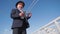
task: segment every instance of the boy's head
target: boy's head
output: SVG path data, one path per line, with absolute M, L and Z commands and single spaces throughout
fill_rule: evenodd
M 25 5 L 26 4 L 22 1 L 18 1 L 16 4 L 16 8 L 18 8 L 22 9 Z

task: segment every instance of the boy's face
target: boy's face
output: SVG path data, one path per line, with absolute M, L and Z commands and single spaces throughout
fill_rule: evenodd
M 23 3 L 19 3 L 17 6 L 18 9 L 22 9 L 23 7 Z

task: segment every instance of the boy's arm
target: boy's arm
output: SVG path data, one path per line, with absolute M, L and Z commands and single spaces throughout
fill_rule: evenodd
M 15 19 L 19 19 L 20 18 L 19 13 L 16 12 L 16 9 L 12 9 L 11 16 L 11 18 Z
M 29 19 L 32 18 L 28 16 L 25 18 Z
M 29 13 L 28 12 L 27 19 L 30 19 L 32 15 L 33 14 Z

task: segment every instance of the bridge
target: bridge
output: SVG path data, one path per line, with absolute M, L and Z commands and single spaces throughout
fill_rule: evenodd
M 60 24 L 59 26 L 60 22 L 60 16 L 58 17 L 47 24 L 41 27 L 37 30 L 32 33 L 33 34 L 60 34 Z

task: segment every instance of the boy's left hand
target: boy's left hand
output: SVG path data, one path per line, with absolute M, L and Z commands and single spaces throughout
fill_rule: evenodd
M 32 15 L 32 13 L 28 13 L 28 16 L 31 17 Z

